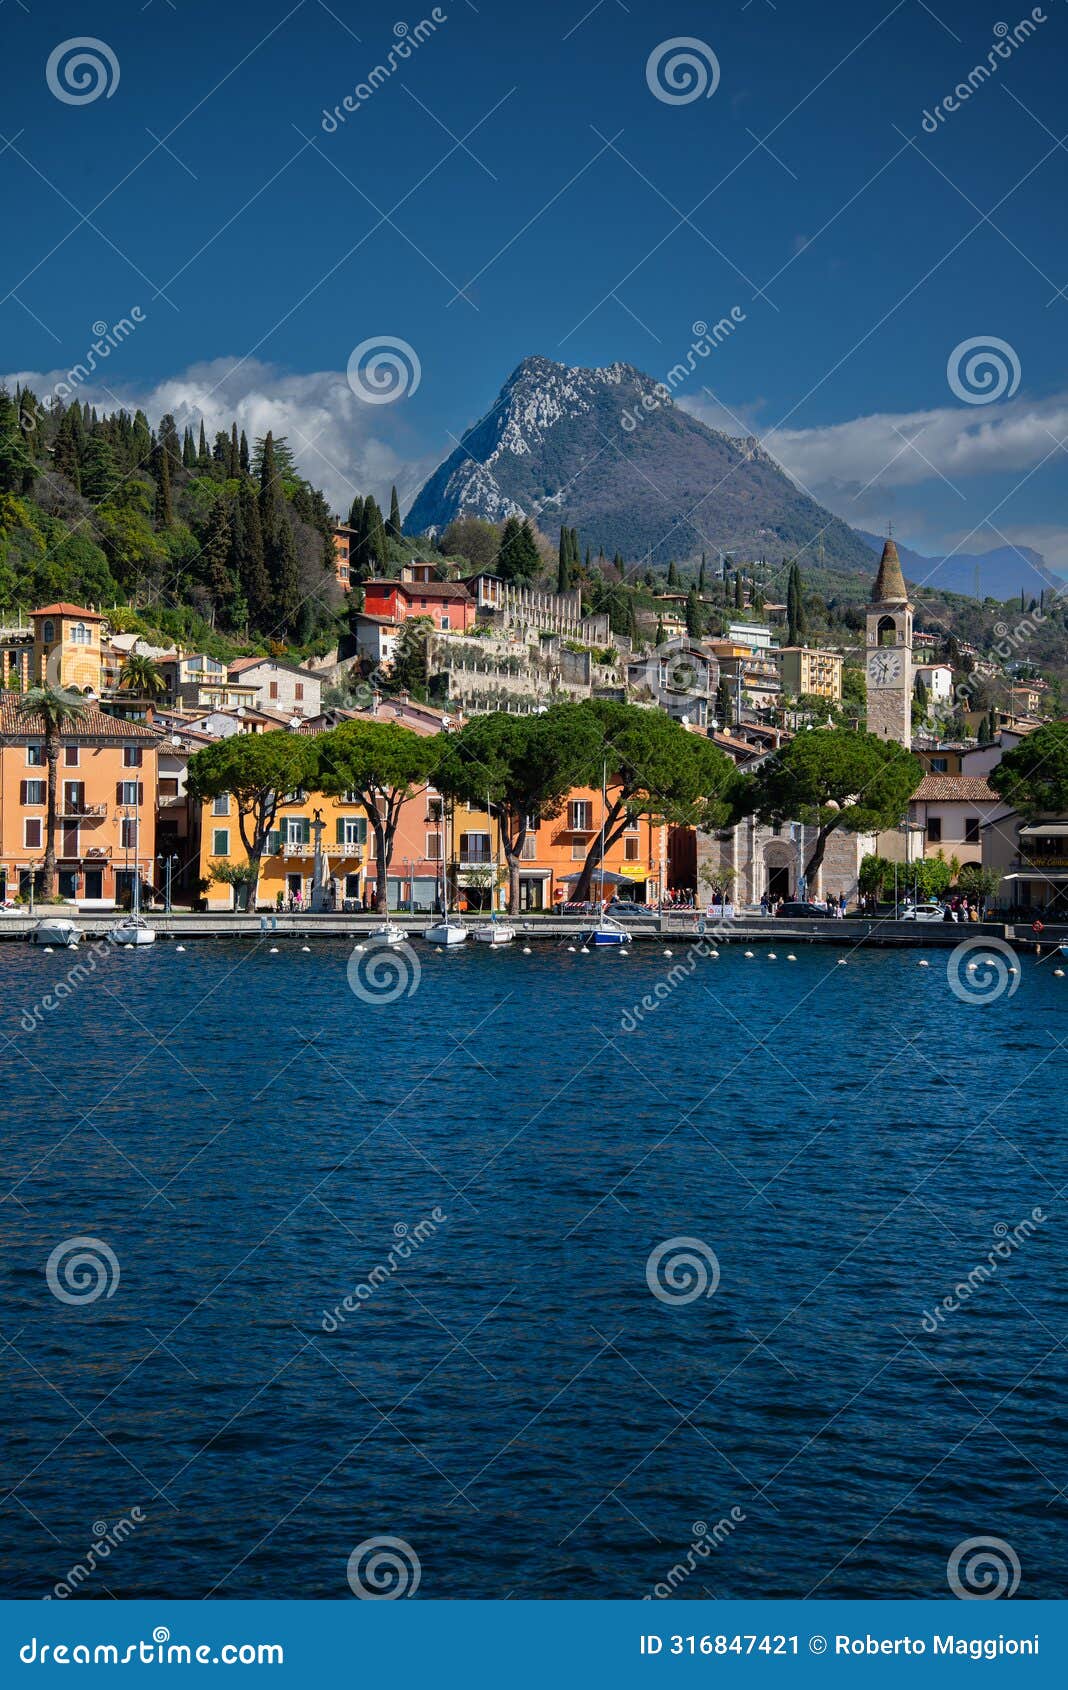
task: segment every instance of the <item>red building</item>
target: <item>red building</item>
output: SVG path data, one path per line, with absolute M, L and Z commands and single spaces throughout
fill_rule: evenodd
M 406 567 L 405 576 L 414 576 L 418 571 L 421 578 L 383 579 L 369 580 L 364 585 L 364 611 L 367 616 L 400 624 L 415 616 L 429 617 L 438 631 L 467 631 L 475 623 L 477 611 L 476 601 L 464 585 L 429 578 L 431 565 L 415 565 Z

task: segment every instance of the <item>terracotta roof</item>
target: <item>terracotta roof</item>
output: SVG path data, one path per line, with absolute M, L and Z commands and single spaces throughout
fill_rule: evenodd
M 65 602 L 56 602 L 39 608 L 30 613 L 33 617 L 47 615 L 82 618 L 93 621 L 103 621 L 104 617 L 90 609 Z
M 885 543 L 876 579 L 871 594 L 871 602 L 907 603 L 907 593 L 896 544 L 893 540 L 888 538 Z
M 966 801 L 976 803 L 1000 804 L 1003 800 L 988 784 L 984 777 L 936 775 L 927 775 L 913 794 L 912 801 L 935 802 Z
M 141 723 L 116 718 L 102 712 L 96 705 L 86 703 L 84 715 L 61 734 L 61 739 L 73 741 L 101 738 L 128 740 L 132 737 L 155 741 L 159 735 L 150 727 Z M 41 739 L 44 733 L 44 724 L 39 716 L 20 717 L 19 710 L 23 695 L 16 692 L 0 692 L 0 733 L 4 738 L 25 739 Z
M 372 588 L 398 590 L 410 598 L 419 597 L 469 601 L 472 596 L 463 584 L 443 582 L 408 582 L 397 579 L 368 580 L 364 585 L 365 591 Z
M 310 671 L 298 665 L 285 660 L 266 655 L 253 655 L 236 659 L 228 665 L 228 675 L 232 678 L 250 669 L 265 665 L 271 667 L 286 670 L 301 677 L 318 678 Z

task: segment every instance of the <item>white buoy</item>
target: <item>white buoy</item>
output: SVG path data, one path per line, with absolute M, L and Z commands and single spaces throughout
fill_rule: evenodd
M 847 966 L 847 959 L 843 959 L 839 958 L 841 959 L 837 959 L 837 966 Z
M 311 948 L 306 945 L 301 947 L 303 953 L 309 953 Z
M 569 953 L 574 953 L 577 948 L 573 945 L 568 945 L 567 949 Z
M 270 954 L 278 954 L 278 947 L 271 947 L 269 953 Z
M 1007 971 L 1011 974 L 1015 974 L 1019 972 L 1018 968 L 1010 965 Z
M 751 958 L 755 955 L 751 950 L 747 950 L 743 955 L 747 958 Z
M 627 959 L 630 953 L 627 946 L 625 945 L 616 948 L 621 959 Z
M 710 958 L 718 958 L 720 954 L 718 950 L 713 949 L 709 953 Z
M 580 949 L 582 954 L 588 954 L 589 948 L 588 946 L 584 945 Z
M 663 953 L 665 957 L 670 957 L 673 955 L 673 951 L 670 949 L 664 949 Z
M 929 967 L 929 961 L 922 959 L 918 963 L 918 967 L 925 968 Z
M 522 948 L 522 953 L 527 955 L 531 954 L 531 949 L 528 945 Z
M 769 952 L 767 955 L 769 960 L 777 960 L 777 953 Z
M 45 954 L 53 954 L 53 947 L 49 946 L 44 947 Z
M 787 960 L 790 962 L 796 962 L 796 956 L 792 953 L 787 955 Z
M 177 953 L 184 953 L 185 949 L 184 945 L 179 945 L 175 948 Z
M 1063 977 L 1065 972 L 1063 969 L 1059 968 L 1053 971 L 1055 977 Z

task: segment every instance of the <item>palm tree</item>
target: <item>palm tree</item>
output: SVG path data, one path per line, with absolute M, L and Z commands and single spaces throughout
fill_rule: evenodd
M 56 867 L 55 838 L 57 814 L 57 775 L 61 736 L 64 730 L 84 717 L 88 708 L 82 699 L 63 689 L 46 685 L 35 687 L 26 692 L 16 706 L 20 721 L 28 725 L 42 723 L 47 773 L 46 847 L 43 863 L 42 897 L 51 898 L 54 894 Z
M 122 669 L 119 680 L 119 686 L 124 690 L 134 692 L 143 697 L 150 698 L 157 696 L 166 690 L 166 682 L 162 673 L 153 659 L 146 655 L 130 653 Z

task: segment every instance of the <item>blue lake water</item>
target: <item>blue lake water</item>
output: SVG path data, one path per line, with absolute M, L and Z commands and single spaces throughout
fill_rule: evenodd
M 159 943 L 150 951 L 94 956 L 91 977 L 34 1014 L 78 959 L 2 945 L 3 1380 L 9 1432 L 0 1470 L 3 1595 L 44 1596 L 123 1521 L 130 1527 L 75 1587 L 78 1595 L 350 1598 L 349 1555 L 375 1537 L 399 1538 L 419 1561 L 419 1597 L 855 1596 L 950 1596 L 946 1561 L 969 1538 L 1001 1539 L 1019 1565 L 1019 1598 L 1061 1596 L 1068 1576 L 1065 1355 L 1068 1271 L 1065 1243 L 1064 1039 L 1068 981 L 1021 955 L 1017 990 L 976 1005 L 949 989 L 945 953 L 839 952 L 795 944 L 796 963 L 732 947 L 688 965 L 681 942 L 581 956 L 562 947 L 419 954 L 421 975 L 412 993 L 372 1006 L 350 987 L 347 943 L 278 940 L 278 954 L 250 941 Z M 100 1280 L 71 1262 L 79 1237 L 99 1241 Z

